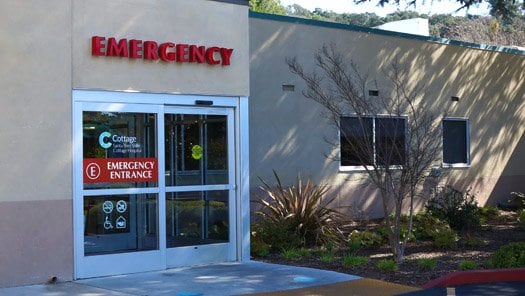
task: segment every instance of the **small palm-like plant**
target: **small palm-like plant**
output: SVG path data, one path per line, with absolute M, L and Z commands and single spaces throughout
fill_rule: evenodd
M 341 236 L 338 226 L 342 223 L 342 215 L 334 209 L 329 207 L 334 199 L 323 200 L 328 190 L 327 185 L 318 185 L 309 178 L 304 183 L 300 175 L 298 176 L 295 184 L 287 187 L 283 185 L 277 173 L 273 171 L 276 182 L 276 186 L 271 186 L 261 178 L 259 178 L 263 184 L 260 188 L 264 191 L 264 195 L 259 197 L 256 202 L 261 205 L 261 209 L 257 213 L 267 222 L 276 223 L 288 227 L 288 230 L 292 232 L 300 238 L 303 245 L 311 245 L 330 242 L 337 243 Z

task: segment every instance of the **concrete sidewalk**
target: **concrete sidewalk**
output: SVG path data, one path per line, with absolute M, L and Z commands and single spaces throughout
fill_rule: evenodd
M 160 271 L 97 278 L 45 285 L 37 285 L 0 289 L 0 295 L 10 296 L 29 295 L 46 295 L 51 296 L 74 295 L 152 295 L 175 295 L 179 296 L 202 295 L 232 295 L 274 292 L 355 281 L 361 278 L 355 276 L 323 270 L 263 263 L 259 262 L 251 262 L 247 263 L 233 263 L 179 268 Z

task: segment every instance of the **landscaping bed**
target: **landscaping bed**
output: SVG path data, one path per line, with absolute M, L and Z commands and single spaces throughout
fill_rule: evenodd
M 494 253 L 501 247 L 513 242 L 525 242 L 525 231 L 519 226 L 516 212 L 511 211 L 499 210 L 499 214 L 484 221 L 479 229 L 468 234 L 461 234 L 459 240 L 452 246 L 438 248 L 431 240 L 421 240 L 417 239 L 407 244 L 405 251 L 405 259 L 402 264 L 393 266 L 388 264 L 387 259 L 391 259 L 391 254 L 388 245 L 384 244 L 380 246 L 364 247 L 353 249 L 343 247 L 331 249 L 317 247 L 286 252 L 272 253 L 262 257 L 254 255 L 254 260 L 280 264 L 292 265 L 331 270 L 363 277 L 388 281 L 413 286 L 421 286 L 434 279 L 453 272 L 462 270 L 495 268 L 490 260 Z M 374 229 L 377 225 L 372 224 L 365 227 Z M 378 267 L 380 260 L 382 265 Z

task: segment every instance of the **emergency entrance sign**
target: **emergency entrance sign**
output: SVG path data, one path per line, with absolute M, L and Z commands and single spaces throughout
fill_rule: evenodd
M 83 160 L 83 169 L 84 183 L 104 183 L 127 182 L 143 182 L 158 181 L 158 163 L 157 158 L 88 158 Z

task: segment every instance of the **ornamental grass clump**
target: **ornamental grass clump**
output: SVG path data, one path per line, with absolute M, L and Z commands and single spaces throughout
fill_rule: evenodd
M 437 260 L 434 258 L 421 258 L 416 261 L 418 267 L 423 270 L 434 270 L 437 266 Z
M 339 243 L 342 237 L 339 227 L 342 222 L 342 215 L 336 210 L 330 207 L 334 199 L 325 200 L 325 195 L 329 188 L 325 185 L 318 185 L 309 178 L 304 182 L 299 174 L 294 185 L 288 186 L 283 185 L 277 173 L 273 171 L 276 183 L 273 187 L 261 178 L 259 178 L 264 186 L 259 187 L 265 192 L 256 202 L 261 206 L 259 211 L 255 212 L 262 218 L 262 227 L 272 227 L 269 225 L 274 225 L 293 235 L 299 238 L 301 246 L 307 246 L 320 245 L 328 243 Z
M 380 270 L 384 272 L 394 272 L 398 270 L 398 266 L 396 262 L 394 260 L 390 259 L 381 259 L 383 260 L 379 260 L 376 264 L 376 267 Z
M 369 258 L 365 256 L 357 256 L 352 254 L 348 254 L 343 257 L 343 266 L 347 268 L 355 268 L 360 267 L 368 263 L 369 262 Z

